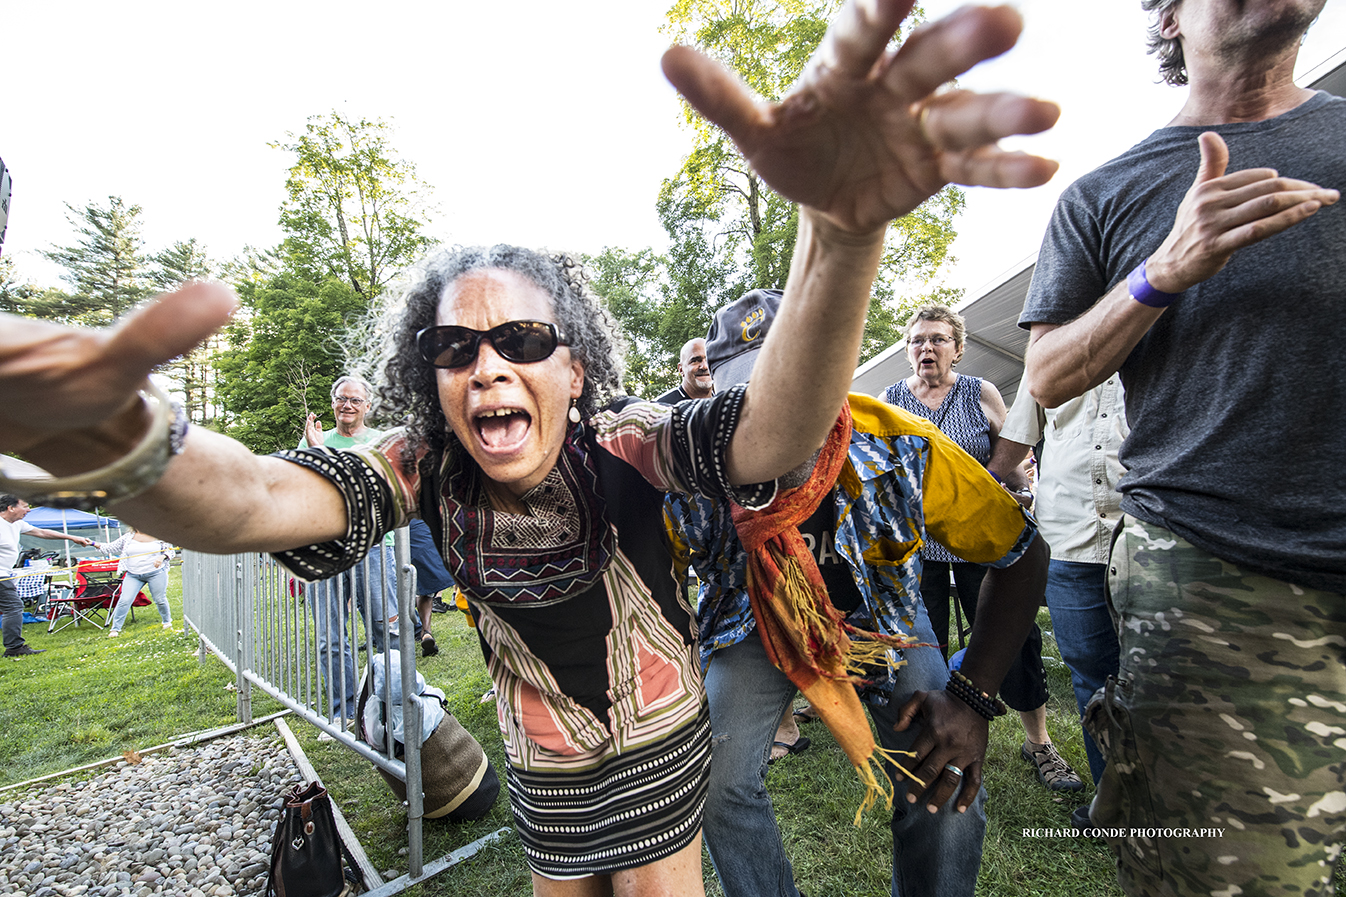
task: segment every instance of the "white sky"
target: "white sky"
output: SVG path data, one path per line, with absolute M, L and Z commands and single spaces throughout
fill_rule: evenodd
M 333 110 L 392 122 L 395 147 L 434 189 L 433 237 L 452 242 L 512 242 L 596 252 L 605 246 L 666 247 L 653 207 L 661 179 L 674 174 L 689 143 L 658 62 L 667 42 L 658 31 L 671 0 L 585 0 L 572 4 L 526 0 L 511 3 L 386 1 L 379 3 L 238 0 L 209 6 L 143 0 L 10 3 L 1 20 L 0 154 L 15 180 L 4 254 L 15 259 L 20 275 L 55 286 L 59 272 L 36 251 L 75 241 L 64 208 L 116 194 L 143 207 L 143 235 L 150 252 L 194 236 L 218 259 L 280 240 L 276 220 L 290 155 L 267 145 L 303 128 L 307 116 Z M 972 190 L 954 250 L 960 261 L 947 282 L 976 291 L 1035 252 L 1057 194 L 1074 179 L 1165 123 L 1181 105 L 1185 90 L 1155 85 L 1155 61 L 1144 54 L 1144 17 L 1137 0 L 1019 0 L 1027 24 L 1018 49 L 964 77 L 963 86 L 985 90 L 1011 89 L 1058 100 L 1065 111 L 1054 133 L 1013 144 L 1063 161 L 1053 183 L 1033 191 Z M 1299 56 L 1305 73 L 1346 47 L 1346 0 L 1331 0 Z M 960 0 L 926 0 L 930 18 L 949 12 Z

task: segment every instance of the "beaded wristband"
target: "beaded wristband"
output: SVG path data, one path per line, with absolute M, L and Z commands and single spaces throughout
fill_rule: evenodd
M 148 381 L 139 391 L 139 396 L 153 413 L 151 424 L 138 444 L 125 456 L 102 468 L 69 477 L 10 477 L 0 464 L 0 491 L 12 493 L 35 505 L 91 511 L 97 507 L 136 496 L 154 486 L 162 477 L 171 457 L 181 452 L 187 427 L 186 413 L 180 404 L 173 401 L 154 384 Z
M 1147 279 L 1146 271 L 1147 259 L 1130 272 L 1127 278 L 1127 285 L 1130 296 L 1133 300 L 1152 308 L 1167 308 L 1181 293 L 1165 293 L 1154 288 Z
M 946 687 L 947 692 L 965 703 L 981 716 L 989 721 L 1008 712 L 1003 702 L 978 689 L 959 669 L 950 672 L 950 679 Z

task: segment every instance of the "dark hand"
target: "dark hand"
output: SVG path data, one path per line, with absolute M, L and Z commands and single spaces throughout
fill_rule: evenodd
M 981 94 L 960 90 L 937 91 L 945 83 L 982 61 L 1004 53 L 1015 44 L 1023 23 L 1010 7 L 965 7 L 936 22 L 919 27 L 898 50 L 887 45 L 914 4 L 913 0 L 848 1 L 841 9 L 795 87 L 778 105 L 759 103 L 733 73 L 688 47 L 674 47 L 664 55 L 664 73 L 696 110 L 728 133 L 760 176 L 781 195 L 816 210 L 840 230 L 866 234 L 911 211 L 948 183 L 1002 187 L 1035 187 L 1049 180 L 1058 164 L 1040 157 L 1003 151 L 995 143 L 1004 136 L 1042 132 L 1054 124 L 1060 112 L 1055 104 L 1010 94 Z
M 988 737 L 988 722 L 964 703 L 942 691 L 917 691 L 901 708 L 895 730 L 902 731 L 918 720 L 921 730 L 911 747 L 916 756 L 903 761 L 903 765 L 926 784 L 926 790 L 919 796 L 930 813 L 937 812 L 954 792 L 959 792 L 955 807 L 961 814 L 975 801 L 982 782 L 982 772 Z M 912 787 L 907 796 L 909 803 L 916 803 L 918 796 Z M 960 776 L 949 769 L 950 765 L 962 771 Z

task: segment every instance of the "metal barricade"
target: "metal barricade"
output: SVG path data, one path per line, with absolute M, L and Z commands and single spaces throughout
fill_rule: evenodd
M 238 721 L 252 722 L 251 689 L 256 687 L 372 763 L 407 782 L 409 884 L 447 867 L 442 858 L 425 868 L 422 837 L 423 801 L 419 738 L 407 737 L 402 761 L 394 756 L 391 725 L 386 727 L 386 742 L 379 751 L 358 737 L 354 716 L 359 687 L 360 654 L 367 658 L 391 648 L 399 652 L 400 670 L 390 669 L 383 679 L 382 695 L 368 698 L 390 702 L 392 675 L 401 675 L 405 732 L 421 731 L 421 707 L 417 700 L 414 635 L 415 569 L 411 566 L 408 530 L 395 530 L 393 549 L 375 550 L 352 571 L 315 583 L 305 583 L 288 574 L 269 554 L 217 555 L 183 552 L 183 618 L 198 634 L 200 659 L 214 653 L 235 675 Z M 380 887 L 378 893 L 395 893 Z

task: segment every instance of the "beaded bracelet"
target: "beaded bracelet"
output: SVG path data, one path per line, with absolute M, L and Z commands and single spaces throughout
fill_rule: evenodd
M 946 687 L 947 692 L 965 703 L 981 716 L 989 721 L 997 717 L 1005 715 L 1008 711 L 1003 702 L 980 690 L 958 669 L 950 672 L 950 679 Z
M 159 481 L 172 457 L 182 451 L 187 425 L 186 415 L 180 403 L 174 401 L 150 381 L 139 390 L 140 398 L 153 414 L 151 424 L 138 444 L 126 455 L 103 468 L 68 477 L 13 477 L 0 465 L 0 491 L 13 493 L 35 505 L 91 511 L 100 506 L 133 497 L 149 489 Z

